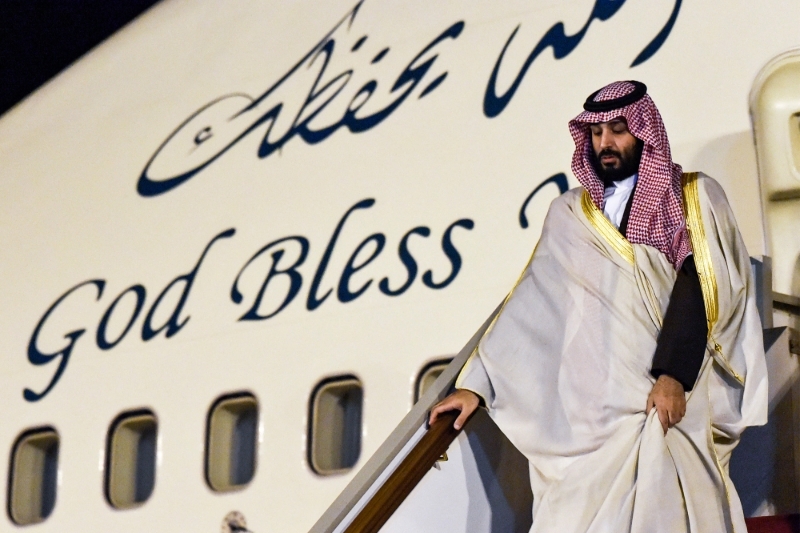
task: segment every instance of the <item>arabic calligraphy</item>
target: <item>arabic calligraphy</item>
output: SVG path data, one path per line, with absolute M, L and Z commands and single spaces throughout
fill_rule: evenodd
M 322 142 L 342 127 L 356 134 L 374 128 L 400 107 L 429 76 L 438 56 L 437 49 L 444 41 L 456 39 L 464 29 L 464 21 L 453 23 L 420 51 L 387 89 L 382 91 L 383 83 L 373 77 L 359 86 L 354 81 L 364 76 L 356 73 L 354 62 L 366 63 L 374 68 L 390 53 L 390 48 L 382 47 L 375 55 L 367 54 L 368 36 L 354 32 L 353 23 L 364 0 L 361 0 L 299 61 L 273 85 L 257 98 L 239 92 L 216 98 L 196 111 L 170 134 L 147 163 L 138 181 L 137 192 L 144 197 L 156 196 L 171 190 L 192 178 L 253 132 L 260 131 L 264 134 L 256 155 L 266 159 L 297 136 L 311 145 Z M 419 98 L 423 98 L 439 87 L 448 75 L 442 71 L 419 91 Z M 337 69 L 333 66 L 337 61 L 345 65 Z
M 567 35 L 562 21 L 554 24 L 537 43 L 524 62 L 510 87 L 502 94 L 497 93 L 497 79 L 507 50 L 520 28 L 520 24 L 514 29 L 504 45 L 491 73 L 484 96 L 483 111 L 487 117 L 493 118 L 501 114 L 513 97 L 534 61 L 548 48 L 552 48 L 555 59 L 560 60 L 572 53 L 579 45 L 587 33 L 594 20 L 604 21 L 613 17 L 627 0 L 596 0 L 590 16 L 582 28 L 573 35 Z M 630 67 L 634 67 L 650 59 L 662 46 L 671 32 L 681 7 L 682 0 L 676 0 L 673 10 L 666 24 L 653 39 L 637 56 Z

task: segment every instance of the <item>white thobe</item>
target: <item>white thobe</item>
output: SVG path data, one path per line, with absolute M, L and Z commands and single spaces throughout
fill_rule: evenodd
M 625 179 L 614 182 L 604 189 L 604 201 L 603 212 L 606 217 L 613 223 L 616 228 L 619 228 L 629 199 L 638 180 L 638 173 Z
M 743 511 L 727 470 L 730 454 L 745 426 L 766 423 L 767 387 L 762 335 L 749 259 L 722 188 L 708 176 L 691 174 L 683 187 L 687 222 L 709 322 L 709 340 L 705 359 L 695 387 L 688 394 L 685 418 L 664 435 L 655 411 L 645 414 L 646 401 L 654 383 L 649 367 L 677 273 L 658 249 L 626 241 L 582 189 L 574 189 L 552 201 L 536 250 L 518 283 L 458 377 L 456 387 L 479 393 L 499 428 L 529 460 L 534 504 L 532 533 L 633 533 L 746 532 Z

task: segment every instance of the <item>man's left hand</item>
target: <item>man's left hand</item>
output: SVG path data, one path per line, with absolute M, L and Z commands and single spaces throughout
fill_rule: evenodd
M 686 402 L 684 393 L 684 389 L 680 382 L 668 375 L 662 374 L 657 380 L 647 399 L 646 413 L 649 415 L 651 409 L 655 407 L 661 424 L 665 434 L 667 430 L 677 424 L 685 416 L 686 408 Z

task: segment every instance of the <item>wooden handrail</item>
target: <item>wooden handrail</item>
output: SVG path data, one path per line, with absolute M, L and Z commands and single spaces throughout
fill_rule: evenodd
M 377 533 L 427 473 L 446 451 L 461 431 L 454 429 L 453 425 L 459 413 L 458 411 L 452 411 L 440 415 L 436 421 L 355 518 L 344 533 Z

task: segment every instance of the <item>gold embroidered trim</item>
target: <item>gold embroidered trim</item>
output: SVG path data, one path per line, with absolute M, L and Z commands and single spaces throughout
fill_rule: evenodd
M 714 349 L 719 355 L 719 357 L 714 357 L 715 361 L 717 361 L 740 385 L 744 386 L 744 378 L 733 369 L 728 362 L 723 352 L 721 347 L 711 335 L 710 340 L 712 341 Z
M 713 344 L 713 349 L 719 355 L 714 359 L 737 381 L 743 385 L 745 379 L 732 368 L 725 357 L 721 347 L 714 338 L 712 329 L 718 319 L 718 288 L 708 243 L 703 222 L 699 196 L 698 173 L 683 173 L 682 180 L 682 186 L 686 223 L 692 247 L 696 267 L 702 290 L 707 319 L 708 337 Z
M 617 252 L 629 263 L 633 265 L 635 261 L 633 246 L 605 216 L 593 202 L 588 192 L 584 189 L 581 200 L 582 208 L 585 215 L 592 225 L 616 252 Z
M 698 172 L 683 173 L 682 185 L 686 222 L 703 295 L 708 325 L 708 333 L 710 338 L 712 329 L 718 318 L 718 301 L 717 284 L 703 222 L 700 204 L 698 185 Z

